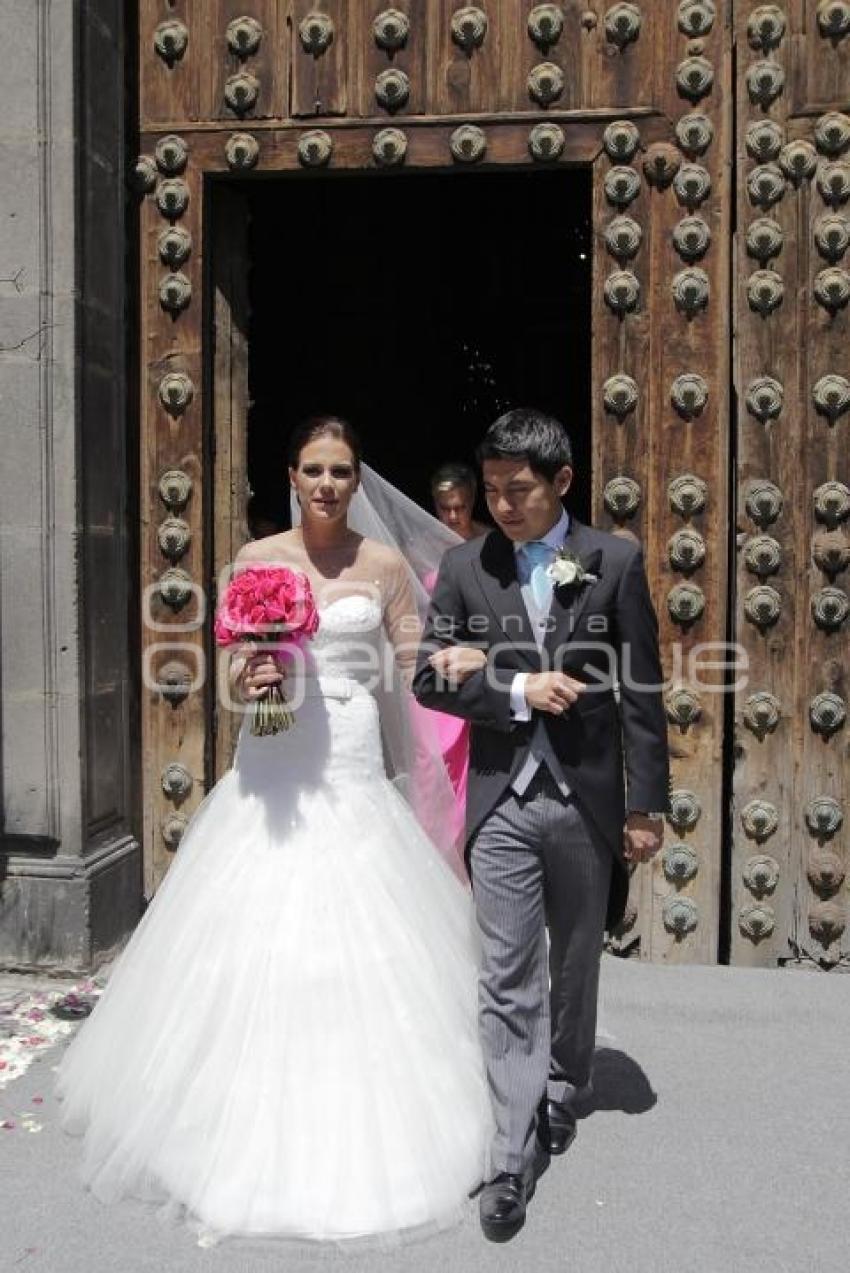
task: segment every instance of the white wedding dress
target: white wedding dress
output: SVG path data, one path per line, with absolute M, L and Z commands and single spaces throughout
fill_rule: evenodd
M 83 1134 L 83 1181 L 105 1202 L 128 1194 L 160 1202 L 163 1215 L 185 1219 L 211 1242 L 232 1234 L 344 1240 L 447 1225 L 463 1213 L 469 1193 L 485 1178 L 492 1119 L 476 1024 L 477 951 L 471 894 L 442 859 L 385 773 L 376 700 L 358 678 L 364 641 L 377 649 L 386 617 L 374 596 L 348 595 L 320 610 L 321 628 L 310 646 L 306 695 L 289 732 L 255 738 L 243 722 L 233 766 L 208 794 L 196 812 L 158 891 L 112 972 L 104 994 L 61 1060 L 57 1080 L 64 1130 Z

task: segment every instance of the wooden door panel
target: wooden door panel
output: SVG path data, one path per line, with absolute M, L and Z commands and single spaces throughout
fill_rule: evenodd
M 791 113 L 811 114 L 847 106 L 850 100 L 850 10 L 845 0 L 795 0 L 794 4 L 788 6 L 794 55 L 789 98 Z
M 198 36 L 206 28 L 196 22 L 196 0 L 179 0 L 173 4 L 166 0 L 150 0 L 139 7 L 139 50 L 140 128 L 178 121 L 183 125 L 201 118 L 201 88 L 203 67 L 207 61 L 204 39 Z
M 724 702 L 721 673 L 706 666 L 705 647 L 715 661 L 723 654 L 710 646 L 724 642 L 727 622 L 728 432 L 728 281 L 729 189 L 726 184 L 731 138 L 722 95 L 722 73 L 728 65 L 729 30 L 715 19 L 701 42 L 701 56 L 714 71 L 698 101 L 679 92 L 682 62 L 687 61 L 689 41 L 672 12 L 663 25 L 655 10 L 655 90 L 672 114 L 667 138 L 643 138 L 641 119 L 610 126 L 608 152 L 599 157 L 594 215 L 596 250 L 594 373 L 594 504 L 599 522 L 637 535 L 644 546 L 651 589 L 658 614 L 664 666 L 674 804 L 662 857 L 649 868 L 635 873 L 626 926 L 618 941 L 626 948 L 638 938 L 642 955 L 658 960 L 710 962 L 717 957 L 722 863 Z M 611 301 L 611 290 L 623 296 L 621 313 Z M 642 132 L 634 152 L 634 125 Z
M 430 114 L 475 114 L 498 110 L 506 34 L 501 18 L 500 5 L 495 3 L 484 6 L 467 6 L 460 0 L 432 0 L 430 12 L 431 27 L 429 33 L 430 68 L 429 87 Z M 484 17 L 469 16 L 463 30 L 468 32 L 468 38 L 460 33 L 453 35 L 452 22 L 456 15 L 475 10 Z
M 591 24 L 589 7 L 582 12 L 588 16 L 581 24 L 582 29 L 580 38 L 584 44 L 584 75 L 585 103 L 593 108 L 625 109 L 656 104 L 655 78 L 664 74 L 666 67 L 658 55 L 658 45 L 665 31 L 675 20 L 663 5 L 646 4 L 639 6 L 614 4 L 598 10 L 596 24 Z M 605 21 L 609 14 L 613 17 L 610 31 Z M 610 33 L 615 30 L 621 33 L 615 40 Z
M 348 110 L 348 60 L 358 10 L 346 0 L 294 0 L 292 7 L 292 26 L 290 39 L 292 80 L 291 117 L 344 116 Z
M 753 41 L 750 14 L 742 8 L 735 18 L 742 63 L 738 87 L 738 219 L 736 313 L 738 603 L 735 629 L 750 662 L 748 684 L 736 696 L 731 879 L 731 958 L 736 962 L 767 964 L 794 957 L 831 966 L 848 952 L 840 884 L 847 867 L 848 837 L 840 821 L 848 804 L 847 730 L 840 723 L 846 700 L 848 622 L 829 624 L 830 606 L 841 608 L 847 595 L 846 554 L 850 556 L 842 491 L 850 481 L 845 414 L 830 414 L 833 390 L 841 407 L 842 385 L 850 379 L 850 341 L 840 295 L 850 284 L 840 235 L 834 252 L 824 234 L 824 218 L 842 227 L 841 183 L 829 184 L 842 148 L 850 145 L 850 119 L 826 119 L 813 112 L 846 104 L 847 39 L 832 42 L 819 34 L 816 4 L 788 6 L 768 48 Z
M 209 36 L 205 41 L 206 55 L 202 69 L 200 113 L 202 118 L 229 122 L 235 128 L 254 119 L 279 118 L 288 114 L 289 44 L 290 27 L 286 20 L 286 5 L 279 0 L 253 0 L 247 5 L 244 0 L 213 0 L 204 6 L 203 21 L 208 24 Z M 256 102 L 243 110 L 234 105 L 233 95 L 240 77 L 245 77 L 245 91 L 252 92 L 256 87 Z
M 423 115 L 429 112 L 428 81 L 430 27 L 429 22 L 429 0 L 401 0 L 390 7 L 379 0 L 371 0 L 364 7 L 357 38 L 352 40 L 350 51 L 352 113 L 362 117 L 386 117 L 386 126 L 391 127 L 410 115 Z M 383 78 L 396 73 L 404 77 L 400 82 L 407 95 L 402 104 L 391 107 L 379 100 Z M 396 20 L 394 13 L 405 15 L 406 23 Z
M 549 62 L 559 69 L 563 83 L 558 97 L 551 107 L 560 110 L 579 110 L 585 102 L 584 64 L 589 41 L 580 24 L 583 5 L 573 0 L 559 6 L 563 15 L 563 27 L 555 42 L 549 43 L 543 38 L 549 27 L 531 24 L 537 38 L 530 35 L 529 18 L 538 6 L 528 0 L 521 3 L 502 5 L 501 18 L 504 34 L 498 109 L 510 111 L 533 111 L 545 118 L 548 108 L 533 98 L 530 89 L 529 78 L 536 67 Z
M 145 0 L 140 13 L 140 117 L 142 126 L 199 121 L 242 123 L 264 119 L 330 117 L 354 113 L 365 117 L 516 112 L 543 113 L 553 110 L 635 109 L 656 106 L 654 80 L 659 63 L 657 41 L 670 27 L 653 6 L 642 6 L 634 37 L 612 38 L 612 31 L 628 29 L 605 24 L 609 13 L 630 7 L 614 4 L 595 17 L 576 0 L 562 5 L 563 29 L 555 42 L 548 44 L 528 18 L 539 7 L 526 0 L 495 0 L 480 6 L 463 5 L 460 0 L 402 0 L 394 7 L 409 19 L 409 33 L 400 48 L 382 47 L 375 36 L 374 20 L 391 8 L 373 0 L 356 4 L 335 0 L 169 0 Z M 382 73 L 399 71 L 407 78 L 407 99 L 395 109 L 376 100 L 376 81 Z M 546 86 L 545 65 L 552 64 L 561 81 L 554 90 Z M 480 39 L 470 9 L 483 14 Z M 459 12 L 465 20 L 452 28 Z M 542 73 L 543 85 L 533 83 Z
M 140 120 L 142 129 L 168 123 L 184 128 L 191 122 L 220 120 L 236 126 L 253 119 L 289 116 L 288 87 L 290 59 L 286 0 L 176 0 L 151 0 L 140 8 Z

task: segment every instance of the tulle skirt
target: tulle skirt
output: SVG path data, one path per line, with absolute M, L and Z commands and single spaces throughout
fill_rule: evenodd
M 394 1234 L 450 1224 L 462 1213 L 469 1195 L 486 1175 L 491 1114 L 477 1030 L 477 945 L 471 895 L 436 852 L 398 792 L 381 773 L 329 767 L 304 765 L 318 730 L 325 738 L 335 710 L 346 711 L 347 744 L 361 728 L 371 748 L 377 726 L 370 703 L 305 705 L 293 731 L 257 740 L 242 730 L 235 764 L 206 797 L 190 824 L 165 879 L 116 965 L 98 1005 L 62 1057 L 57 1078 L 64 1130 L 83 1135 L 81 1176 L 104 1202 L 130 1194 L 163 1204 L 215 1240 L 230 1234 L 339 1240 Z

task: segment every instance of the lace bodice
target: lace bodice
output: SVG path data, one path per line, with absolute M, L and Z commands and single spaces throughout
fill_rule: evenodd
M 304 648 L 306 672 L 318 676 L 344 676 L 366 684 L 379 668 L 383 611 L 378 597 L 352 594 L 337 599 L 319 610 L 320 626 L 315 636 Z
M 421 640 L 421 624 L 416 604 L 412 572 L 399 553 L 373 541 L 363 540 L 353 561 L 337 564 L 334 574 L 325 558 L 323 572 L 297 552 L 284 556 L 285 537 L 278 537 L 276 554 L 260 541 L 239 554 L 238 562 L 271 562 L 303 570 L 310 580 L 319 615 L 319 627 L 311 640 L 306 641 L 289 671 L 295 727 L 278 735 L 273 746 L 243 727 L 235 760 L 243 781 L 251 782 L 256 771 L 285 771 L 289 784 L 311 790 L 318 784 L 364 788 L 389 778 L 406 796 L 432 840 L 451 856 L 462 827 L 462 811 L 456 806 L 431 713 L 419 711 L 409 690 Z
M 336 561 L 333 576 L 321 575 L 301 547 L 286 534 L 249 543 L 238 552 L 237 565 L 256 563 L 284 565 L 303 572 L 309 577 L 319 611 L 320 627 L 314 638 L 304 646 L 308 674 L 349 676 L 365 684 L 378 668 L 382 649 L 382 629 L 391 644 L 397 666 L 408 685 L 412 679 L 421 632 L 421 623 L 416 605 L 410 569 L 399 553 L 373 540 L 362 539 L 351 559 Z

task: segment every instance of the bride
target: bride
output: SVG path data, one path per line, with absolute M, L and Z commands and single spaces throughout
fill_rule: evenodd
M 232 767 L 206 796 L 190 823 L 165 879 L 117 963 L 97 1007 L 62 1057 L 56 1081 L 64 1130 L 84 1135 L 81 1172 L 85 1184 L 105 1202 L 130 1194 L 163 1204 L 163 1213 L 184 1218 L 209 1242 L 226 1235 L 291 1236 L 339 1241 L 447 1225 L 460 1215 L 468 1195 L 486 1176 L 491 1114 L 476 1025 L 477 946 L 470 893 L 413 814 L 416 769 L 426 770 L 422 754 L 406 775 L 394 755 L 403 730 L 386 728 L 408 697 L 404 688 L 372 693 L 367 676 L 388 640 L 403 681 L 412 675 L 418 625 L 414 575 L 397 550 L 354 531 L 348 515 L 362 475 L 359 444 L 348 424 L 333 417 L 316 417 L 298 430 L 290 454 L 290 482 L 300 507 L 301 525 L 244 546 L 236 562 L 275 562 L 306 572 L 316 597 L 321 627 L 307 648 L 302 684 L 286 688 L 299 702 L 291 730 L 256 738 L 243 721 Z M 282 675 L 270 657 L 248 646 L 230 670 L 237 695 L 249 705 Z M 439 809 L 433 790 L 418 811 Z

